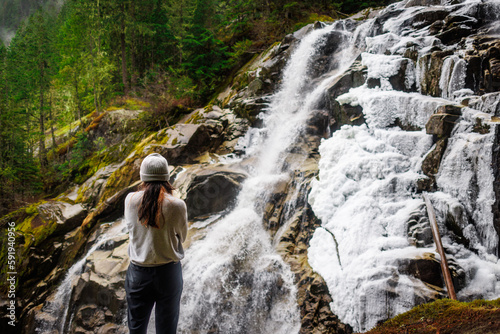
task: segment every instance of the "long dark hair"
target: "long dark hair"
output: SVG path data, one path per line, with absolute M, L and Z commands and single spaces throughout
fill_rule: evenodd
M 150 226 L 157 228 L 159 228 L 160 215 L 162 215 L 162 205 L 164 198 L 165 193 L 172 194 L 174 187 L 167 181 L 153 181 L 151 182 L 144 182 L 143 185 L 144 194 L 143 195 L 141 204 L 139 207 L 138 216 L 141 223 L 147 227 Z

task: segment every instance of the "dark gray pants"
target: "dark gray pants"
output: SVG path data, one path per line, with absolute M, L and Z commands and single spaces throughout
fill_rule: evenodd
M 125 287 L 127 296 L 128 312 L 128 326 L 131 334 L 143 334 L 147 333 L 147 328 L 152 309 L 156 302 L 155 316 L 156 334 L 175 334 L 177 329 L 180 301 L 183 285 L 182 271 L 181 262 L 170 263 L 156 267 L 143 267 L 130 263 L 126 274 Z

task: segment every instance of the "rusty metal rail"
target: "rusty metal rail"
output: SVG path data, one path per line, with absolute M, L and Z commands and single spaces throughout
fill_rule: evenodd
M 426 193 L 424 191 L 423 196 L 425 202 L 433 236 L 436 246 L 438 252 L 441 258 L 440 264 L 443 275 L 448 293 L 450 299 L 457 300 L 456 294 L 450 272 L 447 260 L 443 248 L 439 230 L 437 223 L 434 209 Z

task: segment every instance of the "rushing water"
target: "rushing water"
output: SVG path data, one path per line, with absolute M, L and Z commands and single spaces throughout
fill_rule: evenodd
M 295 49 L 284 72 L 283 86 L 273 97 L 266 112 L 262 114 L 263 128 L 252 129 L 244 140 L 248 143 L 247 158 L 254 158 L 255 162 L 249 170 L 250 177 L 244 182 L 235 207 L 230 213 L 213 224 L 203 239 L 192 244 L 187 251 L 184 263 L 184 276 L 185 282 L 179 331 L 187 334 L 194 330 L 201 333 L 215 332 L 220 333 L 297 333 L 301 325 L 296 299 L 296 290 L 290 270 L 275 250 L 269 235 L 263 226 L 263 211 L 269 195 L 277 184 L 288 180 L 295 166 L 284 162 L 291 146 L 296 140 L 320 95 L 337 74 L 342 72 L 344 63 L 332 65 L 337 70 L 317 85 L 311 85 L 309 69 L 314 51 L 324 45 L 327 36 L 333 32 L 340 34 L 340 41 L 348 41 L 350 34 L 335 25 L 311 31 Z M 353 62 L 352 53 L 337 57 L 346 63 Z
M 325 280 L 333 299 L 330 307 L 340 319 L 358 331 L 369 329 L 377 323 L 436 297 L 437 291 L 401 269 L 408 260 L 437 256 L 433 245 L 415 246 L 408 237 L 408 222 L 413 214 L 422 208 L 422 197 L 416 192 L 418 180 L 423 177 L 421 166 L 426 155 L 434 149 L 432 136 L 425 133 L 426 122 L 438 107 L 456 103 L 473 92 L 465 89 L 466 64 L 462 54 L 449 47 L 450 54 L 444 61 L 439 79 L 440 97 L 423 96 L 421 82 L 431 64 L 422 60 L 438 42 L 424 29 L 409 29 L 404 23 L 419 11 L 420 7 L 404 8 L 404 3 L 391 5 L 386 11 L 398 11 L 380 27 L 373 18 L 361 24 L 348 24 L 344 21 L 311 31 L 295 46 L 284 72 L 281 87 L 271 99 L 268 108 L 260 115 L 263 127 L 250 129 L 242 140 L 248 175 L 232 211 L 193 225 L 204 227 L 203 236 L 191 244 L 183 261 L 184 287 L 179 325 L 179 333 L 297 333 L 301 325 L 293 276 L 289 267 L 276 252 L 275 247 L 283 229 L 279 230 L 273 240 L 263 226 L 264 209 L 270 195 L 280 183 L 288 182 L 294 169 L 299 167 L 302 158 L 288 159 L 306 123 L 328 88 L 358 58 L 366 68 L 366 77 L 380 82 L 376 87 L 360 86 L 338 97 L 338 103 L 362 107 L 366 123 L 361 126 L 343 126 L 320 145 L 319 179 L 313 181 L 309 202 L 323 225 L 314 232 L 308 253 L 309 263 Z M 457 295 L 463 300 L 478 298 L 497 298 L 500 294 L 500 266 L 498 262 L 498 236 L 492 225 L 493 217 L 491 209 L 494 200 L 491 152 L 494 138 L 491 104 L 471 98 L 471 107 L 462 109 L 462 115 L 451 136 L 436 179 L 437 191 L 429 195 L 437 212 L 447 254 L 466 280 Z M 68 308 L 73 280 L 81 271 L 88 256 L 114 234 L 107 233 L 71 268 L 53 300 L 42 309 L 54 318 L 43 325 L 41 332 L 56 329 L 62 333 L 68 326 Z M 336 34 L 336 51 L 331 56 L 328 69 L 317 78 L 311 77 L 314 58 L 332 34 Z M 462 230 L 469 246 L 460 243 L 443 222 L 452 219 Z M 472 126 L 478 119 L 492 125 L 489 133 L 475 133 Z M 394 90 L 391 80 L 404 66 L 403 90 Z M 409 61 L 404 55 L 408 45 L 414 45 L 420 61 Z M 459 6 L 459 15 L 474 11 L 467 4 Z M 302 187 L 296 187 L 295 197 L 304 196 Z M 413 129 L 406 132 L 394 124 Z M 289 205 L 286 209 L 291 216 L 294 208 Z
M 355 331 L 363 331 L 371 328 L 378 322 L 408 310 L 421 303 L 435 298 L 436 291 L 408 273 L 404 265 L 411 259 L 422 259 L 431 256 L 438 258 L 433 244 L 417 248 L 408 237 L 408 222 L 413 213 L 422 208 L 423 200 L 416 192 L 418 180 L 424 176 L 420 167 L 424 158 L 433 148 L 432 136 L 425 133 L 426 122 L 439 106 L 459 103 L 461 98 L 472 94 L 471 90 L 464 90 L 466 63 L 460 50 L 444 59 L 439 84 L 442 91 L 442 99 L 421 95 L 420 81 L 429 67 L 428 63 L 416 61 L 419 66 L 406 66 L 404 77 L 405 88 L 410 91 L 413 84 L 417 86 L 418 92 L 395 91 L 389 79 L 398 73 L 405 59 L 404 52 L 408 44 L 414 45 L 420 58 L 439 42 L 424 30 L 408 29 L 404 22 L 422 8 L 416 7 L 404 8 L 404 3 L 392 5 L 389 9 L 399 9 L 401 13 L 386 21 L 382 31 L 369 31 L 361 62 L 367 66 L 367 77 L 379 80 L 380 84 L 376 87 L 360 86 L 337 98 L 338 103 L 362 106 L 366 121 L 364 126 L 344 126 L 320 145 L 321 158 L 319 178 L 313 182 L 309 200 L 315 213 L 324 224 L 316 230 L 309 249 L 309 261 L 313 268 L 324 277 L 334 300 L 330 306 L 341 320 L 353 326 Z M 492 207 L 494 203 L 492 159 L 492 148 L 496 124 L 490 122 L 494 113 L 488 113 L 488 107 L 475 103 L 479 109 L 463 108 L 462 115 L 451 136 L 436 179 L 437 192 L 429 194 L 437 212 L 444 244 L 449 258 L 465 278 L 457 296 L 462 300 L 481 298 L 498 298 L 500 294 L 500 265 L 496 256 L 498 247 L 498 235 L 494 229 Z M 473 132 L 473 125 L 478 120 L 489 125 L 491 131 L 484 133 Z M 459 226 L 467 243 L 467 247 L 450 228 L 450 221 Z M 460 7 L 459 13 L 473 13 L 472 5 L 478 1 L 469 1 Z M 405 131 L 393 125 L 398 122 L 404 127 L 424 129 L 420 131 Z M 471 101 L 477 101 L 479 97 L 471 97 Z
M 119 236 L 125 234 L 125 226 L 121 220 L 107 226 L 103 225 L 106 231 L 98 236 L 93 245 L 81 259 L 70 267 L 66 273 L 64 278 L 52 297 L 44 306 L 41 311 L 42 316 L 38 315 L 36 332 L 41 333 L 66 333 L 71 324 L 71 317 L 68 319 L 69 312 L 71 304 L 70 302 L 73 288 L 75 281 L 83 271 L 88 258 L 98 249 L 110 240 Z

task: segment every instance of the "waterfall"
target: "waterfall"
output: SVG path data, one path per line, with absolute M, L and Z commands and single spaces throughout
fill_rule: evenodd
M 352 326 L 356 332 L 369 330 L 379 322 L 436 298 L 438 291 L 408 273 L 408 263 L 417 259 L 439 258 L 433 243 L 423 246 L 413 244 L 408 236 L 408 223 L 413 215 L 423 207 L 423 200 L 416 190 L 420 179 L 424 177 L 421 166 L 424 159 L 435 147 L 431 135 L 426 134 L 425 127 L 429 117 L 442 105 L 456 105 L 458 98 L 471 95 L 473 91 L 465 89 L 466 63 L 460 50 L 445 58 L 438 78 L 441 97 L 423 95 L 422 81 L 432 62 L 423 58 L 439 41 L 424 29 L 408 30 L 405 21 L 423 8 L 417 7 L 404 8 L 404 3 L 391 5 L 385 12 L 395 9 L 401 12 L 385 22 L 382 29 L 367 32 L 366 47 L 361 54 L 362 62 L 367 68 L 367 81 L 378 83 L 369 87 L 367 83 L 336 98 L 341 105 L 361 106 L 367 123 L 361 126 L 345 125 L 320 145 L 319 178 L 313 181 L 309 202 L 323 225 L 315 231 L 308 253 L 309 263 L 326 281 L 333 300 L 331 307 L 340 320 Z M 447 256 L 454 264 L 457 276 L 464 277 L 457 296 L 464 301 L 480 298 L 492 299 L 500 297 L 500 264 L 496 255 L 498 247 L 498 235 L 494 229 L 492 207 L 494 201 L 492 159 L 495 123 L 490 123 L 494 113 L 487 114 L 486 108 L 473 109 L 464 107 L 459 121 L 449 139 L 436 180 L 437 191 L 429 194 L 437 212 Z M 414 45 L 418 53 L 416 65 L 407 66 L 407 45 Z M 479 133 L 472 128 L 475 122 L 490 124 L 492 130 Z M 467 13 L 478 2 L 471 1 L 461 5 L 460 13 Z M 404 80 L 399 89 L 394 88 L 394 80 L 404 69 Z M 453 231 L 455 227 L 463 231 L 463 236 L 456 236 Z M 460 237 L 469 240 L 467 244 Z
M 67 320 L 71 304 L 71 297 L 75 281 L 83 272 L 88 258 L 97 250 L 113 238 L 125 234 L 126 227 L 123 223 L 123 220 L 119 220 L 117 223 L 103 224 L 104 229 L 108 228 L 105 232 L 99 235 L 92 246 L 83 257 L 69 268 L 64 277 L 64 278 L 51 298 L 44 306 L 41 311 L 41 314 L 37 315 L 38 321 L 38 325 L 36 329 L 38 333 L 56 332 L 57 333 L 66 333 L 65 329 L 69 329 L 71 325 L 71 317 L 69 321 Z
M 348 39 L 348 33 L 332 25 L 313 31 L 304 37 L 293 53 L 284 72 L 284 80 L 281 88 L 272 98 L 266 111 L 262 113 L 263 128 L 249 130 L 243 141 L 248 143 L 246 158 L 256 160 L 249 169 L 250 175 L 243 185 L 234 208 L 230 213 L 211 224 L 203 239 L 195 242 L 188 248 L 183 262 L 185 286 L 181 304 L 179 333 L 190 333 L 194 331 L 201 333 L 297 333 L 300 328 L 300 317 L 296 299 L 296 289 L 290 269 L 276 252 L 269 234 L 263 226 L 264 207 L 275 186 L 281 182 L 287 182 L 298 161 L 294 162 L 286 159 L 290 148 L 297 139 L 320 94 L 337 73 L 341 73 L 345 64 L 331 64 L 332 74 L 318 85 L 311 85 L 312 79 L 308 76 L 313 53 L 324 44 L 327 36 L 334 31 Z M 352 54 L 346 58 L 337 57 L 347 63 L 354 61 Z
M 241 158 L 225 157 L 218 162 L 228 165 L 239 163 L 248 175 L 232 209 L 192 223 L 191 230 L 197 230 L 182 262 L 184 282 L 178 331 L 182 333 L 298 333 L 301 329 L 300 311 L 297 302 L 297 286 L 291 269 L 276 250 L 293 217 L 296 203 L 307 201 L 322 225 L 314 233 L 307 253 L 309 265 L 325 280 L 332 298 L 330 308 L 341 321 L 359 331 L 369 330 L 378 323 L 421 304 L 444 296 L 445 291 L 410 274 L 410 263 L 422 260 L 437 263 L 439 257 L 432 242 L 417 245 L 409 236 L 410 220 L 422 210 L 424 203 L 418 190 L 420 181 L 426 178 L 422 171 L 422 162 L 437 146 L 433 136 L 425 132 L 426 123 L 439 107 L 459 105 L 466 97 L 470 107 L 461 106 L 461 115 L 450 136 L 438 172 L 432 177 L 436 191 L 428 194 L 436 210 L 443 242 L 453 270 L 461 282 L 457 292 L 459 299 L 467 301 L 478 298 L 492 299 L 500 297 L 500 264 L 497 257 L 499 242 L 493 223 L 492 206 L 494 202 L 492 155 L 496 125 L 491 121 L 496 109 L 497 95 L 481 100 L 466 88 L 467 65 L 465 54 L 453 45 L 444 45 L 419 22 L 410 21 L 425 10 L 422 6 L 406 7 L 404 1 L 389 6 L 376 18 L 359 23 L 349 20 L 341 20 L 318 29 L 312 29 L 295 44 L 284 70 L 280 88 L 268 101 L 267 108 L 258 116 L 260 127 L 249 129 L 236 148 L 246 153 Z M 343 125 L 322 142 L 319 148 L 319 176 L 311 182 L 311 193 L 307 194 L 309 180 L 294 175 L 308 157 L 297 150 L 307 123 L 318 109 L 325 108 L 325 97 L 336 83 L 353 68 L 352 63 L 361 65 L 365 83 L 336 97 L 339 108 L 348 106 L 362 109 L 365 125 Z M 43 307 L 40 332 L 56 330 L 62 333 L 71 326 L 70 303 L 75 278 L 81 274 L 90 255 L 123 230 L 112 229 L 101 235 L 82 259 L 72 266 L 51 300 Z M 274 235 L 265 228 L 264 214 L 274 192 L 292 179 L 297 183 L 287 195 L 279 227 Z M 475 15 L 473 5 L 481 3 L 490 20 L 499 20 L 498 2 L 475 1 L 442 1 L 441 11 L 459 10 L 454 14 Z M 435 64 L 429 55 L 441 46 L 446 55 L 432 79 L 437 80 L 437 90 L 430 94 L 424 80 Z M 328 64 L 319 70 L 315 61 L 333 37 L 336 44 L 327 60 Z M 153 311 L 148 333 L 154 333 L 154 315 Z M 477 130 L 478 122 L 491 128 Z M 456 237 L 454 229 L 460 230 L 463 235 Z
M 443 67 L 439 83 L 439 87 L 442 89 L 442 98 L 452 98 L 456 96 L 460 96 L 465 85 L 466 71 L 466 64 L 465 60 L 461 59 L 456 55 L 445 58 L 443 63 Z M 470 95 L 471 92 L 467 91 Z

